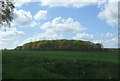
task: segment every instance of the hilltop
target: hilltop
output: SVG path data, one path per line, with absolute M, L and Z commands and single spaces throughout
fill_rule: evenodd
M 69 50 L 73 51 L 77 51 L 90 50 L 100 50 L 102 48 L 102 44 L 98 43 L 95 44 L 95 43 L 89 41 L 75 40 L 69 40 L 64 39 L 60 40 L 44 40 L 32 42 L 26 43 L 22 46 L 19 46 L 14 49 L 17 50 L 43 50 L 41 51 L 46 50 L 51 51 L 49 50 L 56 51 L 60 51 L 58 50 L 63 51 L 69 51 Z

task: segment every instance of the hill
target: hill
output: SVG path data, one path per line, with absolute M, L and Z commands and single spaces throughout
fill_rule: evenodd
M 91 50 L 100 50 L 102 48 L 102 44 L 98 43 L 96 44 L 89 41 L 75 40 L 68 40 L 62 39 L 64 40 L 43 40 L 34 42 L 30 42 L 23 45 L 24 46 L 19 46 L 16 48 L 14 49 L 17 50 L 42 50 L 43 51 L 44 50 L 51 51 L 49 50 L 54 51 L 66 51 L 64 50 L 68 51 L 70 50 L 73 51 L 82 51 L 86 50 L 84 51 L 88 50 L 86 51 Z

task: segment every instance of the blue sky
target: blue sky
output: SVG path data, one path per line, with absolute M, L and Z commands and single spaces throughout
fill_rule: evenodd
M 2 35 L 0 37 L 2 40 L 0 43 L 1 47 L 0 48 L 6 48 L 11 49 L 28 42 L 42 40 L 62 39 L 70 39 L 81 40 L 90 41 L 96 43 L 102 43 L 104 47 L 109 48 L 114 48 L 118 47 L 118 30 L 117 15 L 119 15 L 115 12 L 118 12 L 117 9 L 117 0 L 116 1 L 116 2 L 113 2 L 113 0 L 101 0 L 104 2 L 101 2 L 97 0 L 93 0 L 93 2 L 82 2 L 79 0 L 75 2 L 71 1 L 65 0 L 65 2 L 59 2 L 59 0 L 58 1 L 48 0 L 48 2 L 43 0 L 40 0 L 36 2 L 31 1 L 33 0 L 28 0 L 28 2 L 15 2 L 15 5 L 16 7 L 14 11 L 14 19 L 12 23 L 11 22 L 12 26 L 9 30 L 8 28 L 6 33 L 2 30 L 0 30 L 0 32 Z

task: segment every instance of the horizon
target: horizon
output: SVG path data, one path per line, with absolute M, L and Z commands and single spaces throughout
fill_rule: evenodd
M 19 46 L 18 46 L 15 48 L 9 48 L 11 49 L 7 48 L 9 49 L 5 48 L 0 49 L 0 51 L 7 50 L 15 50 L 17 47 L 21 47 Z M 102 45 L 103 46 L 102 49 L 120 49 L 120 48 L 106 48 Z M 52 41 L 50 40 L 38 40 L 40 41 L 35 41 L 33 42 L 32 43 L 37 42 L 44 41 Z M 56 39 L 59 40 L 68 40 L 68 39 Z M 28 43 L 24 43 L 23 45 L 20 45 L 23 46 L 24 44 L 27 44 L 32 42 L 27 42 Z M 75 39 L 69 39 L 70 40 L 72 40 L 77 41 Z M 92 43 L 94 42 L 89 41 L 87 41 Z M 85 41 L 81 40 L 79 41 L 83 41 L 83 42 Z M 93 43 L 95 44 L 96 44 L 98 43 Z M 100 42 L 100 44 L 101 44 L 101 43 Z

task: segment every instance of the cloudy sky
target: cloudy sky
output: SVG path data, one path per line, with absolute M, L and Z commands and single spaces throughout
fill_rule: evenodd
M 33 41 L 43 40 L 60 39 L 71 39 L 80 40 L 91 41 L 95 43 L 102 43 L 104 47 L 109 48 L 117 48 L 118 46 L 118 0 L 27 0 L 23 1 L 19 0 L 16 0 L 13 4 L 17 7 L 14 9 L 14 13 L 13 15 L 14 19 L 12 23 L 10 24 L 12 25 L 10 29 L 8 28 L 6 32 L 2 29 L 0 31 L 0 48 L 6 48 L 11 49 L 24 44 L 25 43 Z

